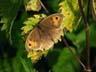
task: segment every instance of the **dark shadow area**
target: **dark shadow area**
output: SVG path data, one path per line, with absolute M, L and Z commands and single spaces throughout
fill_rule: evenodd
M 95 47 L 91 47 L 90 54 L 91 52 L 90 57 L 90 63 L 92 71 L 92 72 L 96 72 L 96 48 Z M 87 66 L 87 63 L 88 59 L 87 61 L 86 51 L 84 49 L 84 52 L 81 58 L 82 62 Z M 80 72 L 84 71 L 84 70 L 81 66 Z

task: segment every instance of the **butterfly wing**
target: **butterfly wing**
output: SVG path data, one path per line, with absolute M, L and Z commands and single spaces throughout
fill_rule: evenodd
M 61 14 L 57 13 L 55 14 L 53 14 L 42 20 L 36 28 L 32 30 L 30 34 L 28 36 L 26 41 L 26 45 L 25 43 L 27 49 L 30 50 L 45 50 L 51 48 L 54 44 L 54 42 L 56 42 L 60 39 L 60 35 L 61 36 L 63 31 L 60 29 L 60 27 L 63 17 Z
M 57 43 L 59 39 L 61 42 L 61 36 L 63 36 L 63 29 L 57 28 L 55 29 L 51 29 L 47 31 L 49 32 L 46 32 L 50 35 L 51 39 L 55 42 L 53 43 Z
M 40 31 L 41 40 L 40 43 L 41 41 L 40 50 L 47 50 L 52 47 L 54 43 L 51 38 L 48 34 L 48 33 L 41 30 Z
M 30 32 L 26 40 L 25 46 L 28 52 L 29 49 L 30 50 L 36 49 L 40 48 L 40 40 L 39 29 L 38 28 L 34 28 L 31 32 L 31 34 Z
M 46 18 L 45 18 L 42 20 L 41 21 L 39 24 L 39 27 L 42 29 L 48 29 L 59 28 L 63 19 L 63 15 L 58 13 L 54 14 L 53 14 L 49 16 Z
M 59 39 L 62 39 L 60 38 L 63 34 L 63 29 L 60 28 L 61 23 L 63 19 L 63 15 L 58 13 L 54 14 L 53 14 L 44 19 L 40 22 L 39 26 L 41 29 L 42 30 L 49 35 L 47 36 L 50 36 L 51 40 L 53 40 L 55 43 L 58 42 Z
M 25 46 L 27 50 L 27 51 L 32 50 L 43 50 L 48 49 L 52 47 L 54 43 L 51 39 L 49 35 L 45 32 L 44 32 L 37 27 L 38 28 L 33 29 L 31 33 L 28 35 Z

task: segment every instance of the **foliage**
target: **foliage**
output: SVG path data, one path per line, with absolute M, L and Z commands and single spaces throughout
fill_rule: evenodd
M 39 11 L 41 8 L 39 0 L 31 0 L 27 2 L 26 3 L 25 8 L 27 11 L 31 11 L 31 10 L 35 11 Z
M 76 55 L 80 55 L 81 57 L 83 50 L 84 52 L 85 45 L 86 43 L 85 30 L 83 26 L 84 22 L 83 23 L 83 18 L 81 17 L 79 8 L 78 4 L 78 0 L 42 0 L 42 2 L 46 8 L 47 8 L 50 13 L 50 14 L 59 12 L 64 15 L 63 21 L 62 23 L 62 27 L 64 30 L 64 38 L 69 40 L 68 43 L 74 54 L 71 53 L 69 49 L 65 45 L 63 41 L 60 42 L 55 44 L 53 50 L 48 51 L 44 52 L 37 53 L 35 52 L 29 52 L 28 54 L 25 48 L 25 43 L 26 37 L 31 30 L 37 26 L 38 22 L 48 15 L 42 5 L 41 5 L 38 10 L 38 4 L 35 4 L 40 1 L 38 0 L 0 0 L 0 41 L 0 72 L 36 72 L 38 71 L 45 72 L 49 71 L 48 72 L 52 70 L 54 72 L 79 72 L 81 68 L 79 63 L 75 58 L 74 53 Z M 93 12 L 95 13 L 96 12 L 95 7 L 93 11 L 90 10 L 89 15 L 90 16 L 89 21 L 90 39 L 90 47 L 91 49 L 96 48 L 96 25 L 95 17 L 94 17 Z M 85 14 L 87 12 L 85 8 L 87 7 L 87 4 L 82 4 L 85 6 L 83 6 L 85 10 L 84 9 Z M 31 3 L 31 7 L 30 7 L 30 3 L 28 7 L 29 9 L 27 9 L 26 10 L 28 1 Z M 44 58 L 46 59 L 42 60 L 42 56 L 45 55 Z M 32 63 L 32 59 L 33 61 L 34 62 L 36 61 L 37 63 Z M 95 0 L 94 0 L 93 4 L 95 4 Z M 31 11 L 28 11 L 28 10 L 31 8 Z M 96 5 L 93 6 L 96 7 Z M 43 68 L 40 67 L 44 66 L 43 67 Z M 85 3 L 88 1 L 84 2 Z M 31 1 L 33 2 L 30 2 Z M 44 65 L 45 64 L 47 65 Z
M 40 20 L 41 19 L 45 17 L 45 15 L 43 14 L 39 15 L 34 15 L 33 17 L 27 18 L 29 19 L 24 22 L 25 26 L 22 27 L 21 29 L 22 29 L 24 34 L 26 34 L 26 33 L 34 28 L 35 25 L 36 27 L 36 25 Z
M 60 8 L 59 9 L 64 16 L 64 19 L 62 23 L 63 23 L 62 26 L 63 24 L 62 28 L 63 27 L 69 31 L 71 31 L 75 28 L 74 25 L 75 27 L 77 23 L 76 22 L 78 22 L 79 17 L 77 16 L 79 16 L 79 12 L 78 1 L 76 0 L 71 0 L 73 1 L 67 0 L 65 0 L 60 3 L 59 4 Z M 76 20 L 77 20 L 78 21 L 76 21 Z

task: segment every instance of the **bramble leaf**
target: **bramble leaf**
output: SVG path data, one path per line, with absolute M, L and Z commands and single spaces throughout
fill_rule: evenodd
M 34 26 L 36 26 L 41 19 L 45 17 L 45 15 L 43 14 L 38 15 L 40 14 L 36 15 L 34 15 L 34 16 L 29 18 L 25 21 L 24 22 L 25 27 L 24 25 L 21 29 L 22 30 L 23 30 L 22 34 L 25 34 L 34 28 Z
M 70 0 L 72 1 L 68 0 L 63 0 L 63 1 L 59 3 L 60 9 L 59 7 L 59 11 L 62 12 L 60 13 L 64 15 L 64 18 L 62 23 L 62 27 L 66 29 L 71 32 L 74 28 L 74 27 L 76 24 L 76 22 L 73 22 L 77 20 L 78 22 L 78 16 L 77 18 L 78 14 L 77 12 L 79 11 L 78 4 L 78 0 Z

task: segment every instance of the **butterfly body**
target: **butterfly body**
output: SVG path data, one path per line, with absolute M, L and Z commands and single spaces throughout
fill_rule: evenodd
M 59 39 L 60 40 L 62 38 L 60 38 L 63 34 L 63 29 L 60 28 L 62 20 L 63 20 L 63 15 L 58 13 L 54 14 L 53 14 L 49 16 L 46 18 L 45 18 L 39 22 L 38 26 L 31 31 L 28 36 L 26 40 L 25 46 L 26 46 L 27 51 L 34 50 L 43 50 L 41 51 L 46 50 L 47 50 L 53 47 L 54 43 L 57 43 Z

